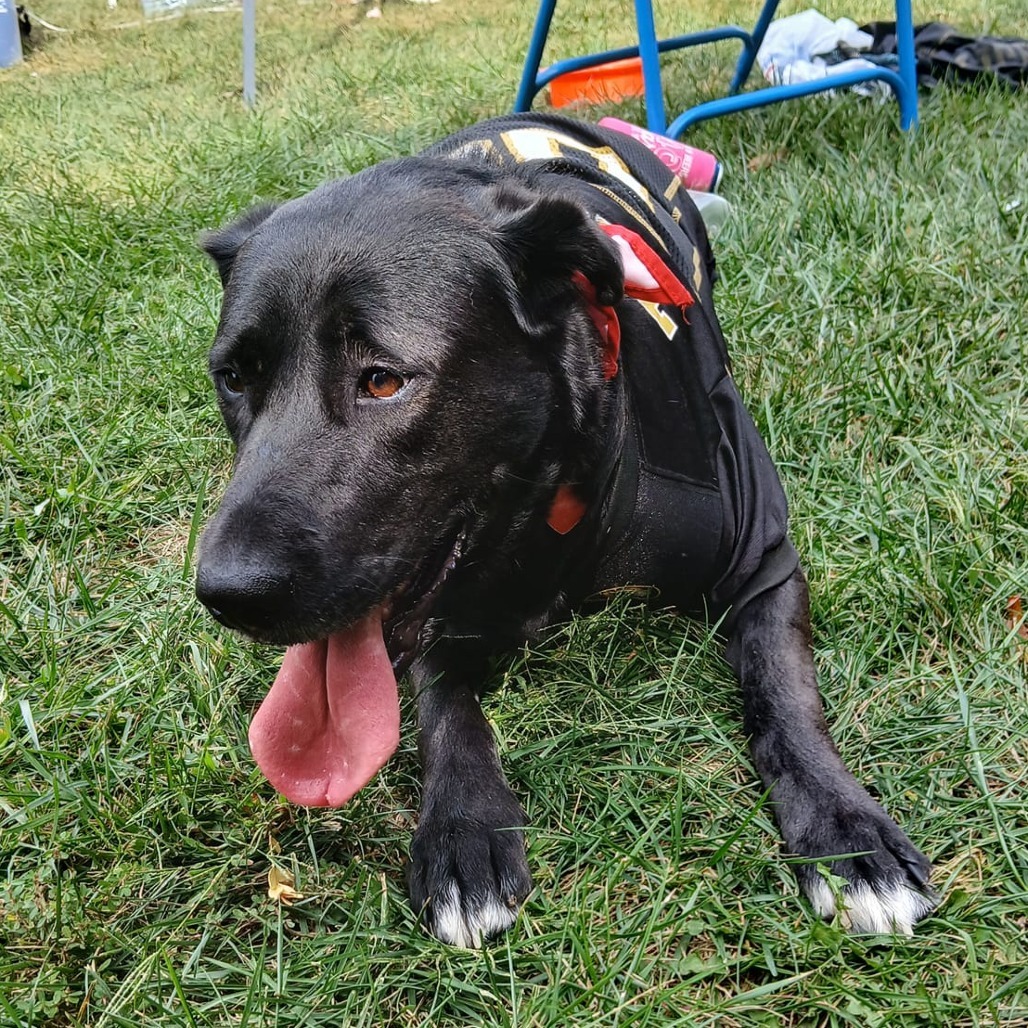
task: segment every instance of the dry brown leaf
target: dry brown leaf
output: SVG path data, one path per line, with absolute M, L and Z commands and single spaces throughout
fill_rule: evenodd
M 1008 631 L 1016 633 L 1020 640 L 1028 643 L 1028 623 L 1025 619 L 1022 598 L 1018 593 L 1008 598 L 1006 610 L 1006 624 Z
M 303 899 L 303 894 L 295 889 L 295 879 L 291 872 L 272 864 L 268 873 L 268 894 L 269 898 L 287 905 L 296 900 Z
M 747 161 L 747 170 L 752 173 L 763 170 L 784 159 L 788 156 L 788 152 L 784 147 L 773 151 L 760 153 L 754 156 Z

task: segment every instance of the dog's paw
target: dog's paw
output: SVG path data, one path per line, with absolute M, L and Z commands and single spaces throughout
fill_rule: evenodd
M 838 919 L 843 928 L 853 934 L 894 934 L 913 935 L 914 925 L 937 906 L 938 900 L 930 890 L 913 886 L 903 881 L 889 881 L 849 883 L 840 890 L 835 888 L 822 876 L 805 886 L 810 901 L 817 913 L 827 920 Z
M 451 817 L 424 819 L 414 836 L 408 878 L 411 902 L 426 928 L 441 941 L 462 948 L 476 948 L 514 924 L 520 905 L 532 888 L 523 835 L 515 826 L 522 823 L 522 817 L 493 818 L 490 825 L 481 821 Z
M 939 898 L 929 884 L 930 862 L 868 795 L 866 807 L 822 808 L 808 823 L 808 837 L 791 847 L 806 860 L 796 868 L 800 884 L 817 913 L 827 920 L 835 919 L 852 934 L 913 934 L 914 925 L 938 906 Z

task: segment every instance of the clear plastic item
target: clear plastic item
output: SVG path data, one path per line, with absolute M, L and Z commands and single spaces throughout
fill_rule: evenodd
M 722 197 L 712 193 L 689 190 L 689 195 L 697 208 L 703 220 L 710 238 L 714 238 L 730 217 L 732 213 L 732 208 L 729 202 Z

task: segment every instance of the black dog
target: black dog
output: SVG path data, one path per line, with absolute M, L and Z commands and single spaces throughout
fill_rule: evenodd
M 841 918 L 856 932 L 906 932 L 935 905 L 927 861 L 843 765 L 825 726 L 811 655 L 806 584 L 786 532 L 786 503 L 772 463 L 736 392 L 710 296 L 714 267 L 701 221 L 681 184 L 649 150 L 625 136 L 551 117 L 525 114 L 478 125 L 415 157 L 389 162 L 280 206 L 260 208 L 204 240 L 225 285 L 224 305 L 210 364 L 222 411 L 238 450 L 232 482 L 203 540 L 196 592 L 217 619 L 257 640 L 289 646 L 280 673 L 250 728 L 252 752 L 276 789 L 301 805 L 342 805 L 386 763 L 399 739 L 396 675 L 409 668 L 417 695 L 424 800 L 410 867 L 411 900 L 439 939 L 470 947 L 510 925 L 531 884 L 520 831 L 525 816 L 507 784 L 479 701 L 489 655 L 520 642 L 600 590 L 633 583 L 654 587 L 663 603 L 720 616 L 744 698 L 745 728 L 789 853 L 826 860 L 847 881 Z M 809 860 L 797 863 L 800 883 L 819 915 L 836 913 L 836 895 Z

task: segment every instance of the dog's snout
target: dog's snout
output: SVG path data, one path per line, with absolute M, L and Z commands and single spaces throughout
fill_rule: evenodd
M 292 576 L 287 569 L 270 567 L 265 563 L 258 565 L 230 555 L 222 559 L 203 559 L 199 565 L 196 582 L 196 594 L 214 617 L 225 626 L 251 634 L 262 634 L 273 630 L 289 617 L 291 604 L 295 599 L 295 585 Z

